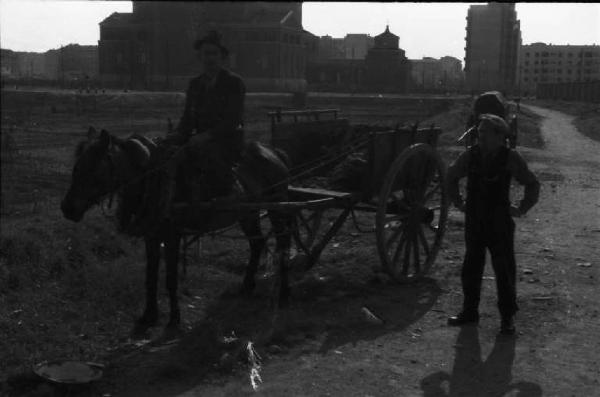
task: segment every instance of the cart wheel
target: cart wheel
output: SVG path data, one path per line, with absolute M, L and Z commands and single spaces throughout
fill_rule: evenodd
M 292 234 L 297 246 L 298 250 L 303 252 L 308 255 L 310 254 L 320 228 L 322 221 L 324 210 L 300 210 L 295 217 L 295 225 Z
M 379 197 L 379 203 L 376 218 L 376 234 L 378 249 L 383 268 L 395 281 L 406 282 L 416 280 L 426 275 L 434 262 L 442 241 L 448 213 L 448 203 L 444 186 L 445 178 L 445 166 L 438 153 L 429 145 L 420 143 L 411 146 L 403 151 L 399 157 L 393 162 L 385 178 Z

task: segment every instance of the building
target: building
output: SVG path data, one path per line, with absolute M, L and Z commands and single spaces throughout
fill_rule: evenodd
M 133 13 L 115 13 L 100 23 L 100 74 L 103 81 L 110 85 L 150 88 L 181 89 L 186 87 L 190 79 L 200 73 L 200 67 L 193 46 L 194 41 L 210 30 L 217 30 L 223 35 L 223 44 L 229 48 L 228 68 L 242 76 L 249 90 L 277 90 L 300 91 L 306 87 L 305 70 L 309 43 L 315 44 L 312 53 L 316 53 L 316 43 L 302 27 L 301 3 L 237 2 L 156 2 L 133 1 Z
M 548 83 L 587 82 L 600 80 L 600 45 L 548 45 L 540 42 L 521 46 L 520 52 L 519 73 L 520 77 L 519 84 L 521 92 L 526 95 L 531 95 L 536 92 L 537 84 Z
M 405 51 L 399 48 L 399 37 L 389 31 L 389 26 L 386 26 L 386 31 L 374 37 L 374 46 L 369 50 L 365 59 L 366 71 L 366 84 L 372 89 L 384 92 L 406 92 L 410 77 L 410 65 L 405 55 Z
M 489 3 L 485 5 L 473 5 L 469 7 L 466 26 L 465 69 L 467 87 L 473 91 L 480 92 L 489 90 L 512 91 L 516 89 L 517 79 L 518 54 L 521 43 L 520 22 L 517 18 L 514 3 Z
M 346 59 L 346 54 L 344 44 L 344 39 L 340 38 L 334 38 L 328 35 L 320 37 L 318 45 L 318 60 L 342 59 Z
M 428 57 L 423 57 L 422 59 L 410 60 L 411 68 L 411 89 L 414 91 L 437 91 L 441 92 L 452 91 L 457 91 L 463 88 L 464 78 L 461 60 L 450 56 L 445 56 L 439 59 Z
M 319 38 L 319 44 L 318 59 L 322 61 L 334 59 L 365 59 L 369 49 L 371 49 L 374 45 L 374 38 L 367 34 L 348 34 L 343 38 L 334 38 L 328 35 Z
M 365 59 L 368 52 L 374 45 L 374 38 L 367 34 L 347 34 L 344 39 L 344 43 L 345 59 Z
M 387 26 L 385 32 L 373 38 L 373 44 L 367 51 L 363 59 L 355 57 L 362 55 L 358 51 L 354 51 L 355 58 L 349 58 L 345 56 L 341 57 L 341 54 L 349 54 L 341 51 L 338 58 L 323 59 L 320 52 L 316 61 L 309 63 L 307 77 L 311 89 L 324 91 L 375 92 L 406 92 L 408 86 L 410 65 L 403 50 L 399 48 L 399 37 L 389 31 Z M 346 38 L 350 37 L 349 43 L 353 40 L 353 36 L 363 36 L 365 43 L 369 43 L 368 35 L 347 35 Z

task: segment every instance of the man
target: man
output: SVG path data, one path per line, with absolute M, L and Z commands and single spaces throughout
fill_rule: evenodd
M 506 147 L 506 137 L 509 133 L 509 128 L 504 119 L 492 114 L 484 114 L 479 117 L 478 132 L 478 143 L 462 153 L 454 163 L 449 167 L 447 176 L 449 197 L 456 207 L 465 213 L 465 232 L 466 250 L 461 277 L 464 299 L 462 311 L 458 315 L 448 318 L 448 325 L 459 326 L 480 321 L 478 310 L 485 257 L 485 248 L 489 249 L 496 278 L 498 305 L 501 316 L 501 334 L 510 335 L 515 334 L 514 315 L 518 309 L 516 301 L 516 263 L 514 253 L 514 234 L 515 224 L 511 217 L 521 217 L 537 202 L 539 194 L 539 183 L 533 173 L 529 170 L 525 161 L 517 152 Z M 511 205 L 509 196 L 511 176 L 525 187 L 524 197 L 517 208 Z M 459 193 L 458 181 L 467 176 L 467 193 L 465 204 Z
M 223 67 L 228 51 L 221 43 L 219 34 L 211 30 L 205 37 L 196 41 L 194 47 L 197 52 L 202 65 L 202 74 L 191 80 L 187 90 L 184 112 L 175 131 L 164 139 L 160 149 L 153 157 L 151 168 L 163 168 L 163 174 L 153 182 L 147 191 L 148 196 L 160 195 L 156 208 L 144 209 L 142 217 L 146 227 L 168 217 L 175 192 L 176 177 L 181 177 L 181 170 L 185 170 L 184 183 L 190 187 L 185 196 L 196 200 L 221 199 L 230 199 L 231 191 L 234 181 L 232 167 L 239 157 L 243 147 L 244 139 L 242 127 L 245 92 L 245 86 L 241 78 Z

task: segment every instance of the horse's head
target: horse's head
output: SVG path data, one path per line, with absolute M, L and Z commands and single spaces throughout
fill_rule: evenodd
M 109 151 L 113 137 L 104 129 L 99 133 L 91 126 L 88 131 L 88 138 L 77 145 L 75 156 L 75 164 L 72 173 L 71 184 L 61 204 L 63 215 L 68 219 L 76 222 L 80 221 L 87 210 L 113 190 L 114 176 L 114 165 L 111 160 Z

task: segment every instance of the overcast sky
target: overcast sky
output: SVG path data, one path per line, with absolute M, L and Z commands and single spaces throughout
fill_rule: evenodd
M 380 34 L 388 23 L 392 32 L 400 36 L 400 46 L 411 59 L 427 56 L 438 57 L 449 55 L 464 59 L 466 15 L 470 3 L 351 3 L 304 2 L 303 7 L 303 24 L 305 29 L 319 36 L 328 34 L 335 37 L 342 37 L 347 33 L 367 33 L 373 35 Z M 131 2 L 103 1 L 7 0 L 0 0 L 0 47 L 21 51 L 44 51 L 71 43 L 88 44 L 97 44 L 99 33 L 98 23 L 113 12 L 131 12 Z M 600 44 L 600 4 L 588 3 L 519 3 L 516 7 L 521 24 L 523 44 L 541 41 L 554 44 Z

